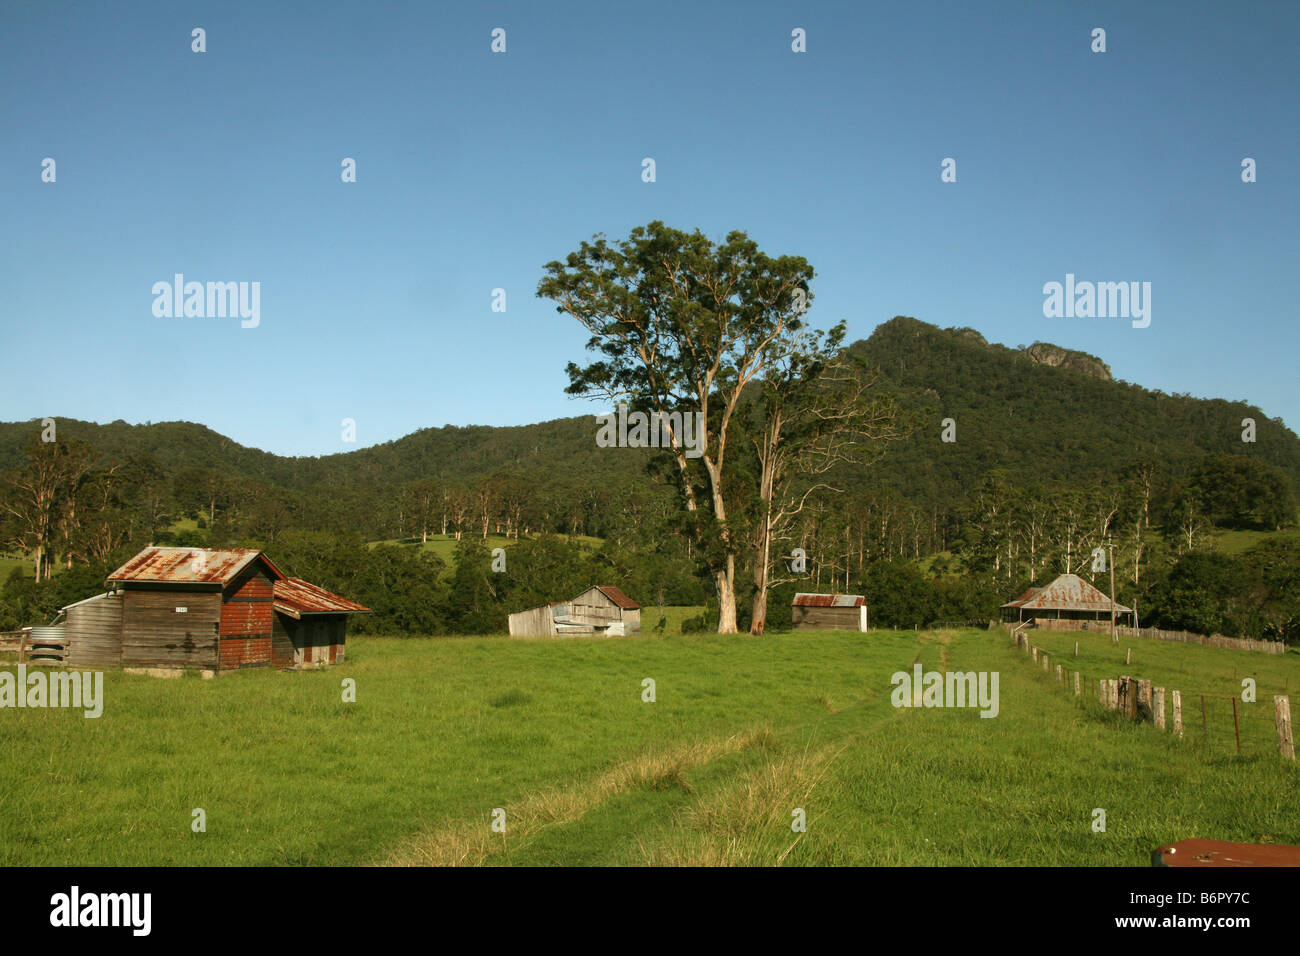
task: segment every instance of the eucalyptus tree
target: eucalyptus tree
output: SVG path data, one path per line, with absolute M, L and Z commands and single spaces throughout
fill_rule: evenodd
M 814 270 L 802 256 L 768 256 L 743 232 L 733 231 L 717 244 L 698 230 L 688 233 L 656 221 L 633 229 L 627 239 L 611 242 L 599 234 L 560 261 L 547 263 L 536 294 L 556 302 L 557 311 L 575 318 L 590 335 L 586 348 L 597 357 L 584 367 L 570 362 L 568 394 L 605 398 L 646 412 L 668 432 L 667 453 L 672 456 L 682 503 L 694 520 L 692 525 L 718 596 L 720 634 L 737 632 L 736 586 L 746 535 L 731 519 L 732 501 L 746 492 L 730 485 L 729 441 L 743 393 L 796 338 L 803 328 Z M 688 447 L 677 427 L 689 413 L 700 430 Z
M 886 441 L 904 437 L 897 409 L 891 397 L 875 392 L 876 376 L 862 361 L 844 352 L 842 345 L 846 326 L 842 321 L 826 333 L 809 329 L 769 346 L 767 366 L 755 389 L 755 400 L 748 404 L 750 432 L 757 464 L 756 500 L 751 531 L 754 588 L 750 632 L 762 635 L 766 623 L 768 595 L 772 587 L 798 579 L 804 556 L 792 554 L 788 566 L 786 556 L 773 553 L 776 542 L 790 539 L 798 517 L 815 495 L 841 492 L 829 473 L 844 465 L 861 466 L 880 458 Z M 846 542 L 838 554 L 843 557 L 845 578 L 849 570 L 851 522 L 846 519 L 843 526 Z

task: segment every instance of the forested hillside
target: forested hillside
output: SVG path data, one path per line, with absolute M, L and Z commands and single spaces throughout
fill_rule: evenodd
M 1112 544 L 1123 597 L 1140 600 L 1152 623 L 1211 626 L 1202 609 L 1175 613 L 1172 597 L 1161 607 L 1157 591 L 1191 552 L 1205 553 L 1219 532 L 1274 532 L 1295 523 L 1294 485 L 1300 478 L 1300 438 L 1261 410 L 1238 402 L 1164 394 L 1112 379 L 1104 359 L 1039 343 L 1025 349 L 989 344 L 974 329 L 943 329 L 899 316 L 847 349 L 897 409 L 902 438 L 882 443 L 874 464 L 831 470 L 779 546 L 805 548 L 810 563 L 802 586 L 875 591 L 879 623 L 922 624 L 927 616 L 985 616 L 1017 588 L 1064 570 L 1078 570 L 1093 547 Z M 598 448 L 594 415 L 508 428 L 474 426 L 425 429 L 381 445 L 318 458 L 287 458 L 241 446 L 199 424 L 172 422 L 136 426 L 55 419 L 56 442 L 42 441 L 42 422 L 0 423 L 0 536 L 8 553 L 42 576 L 85 567 L 89 578 L 144 543 L 256 544 L 292 552 L 326 584 L 363 586 L 363 542 L 425 539 L 433 533 L 465 538 L 591 535 L 607 541 L 600 557 L 571 552 L 587 577 L 606 567 L 612 579 L 635 582 L 643 602 L 698 603 L 708 597 L 670 479 L 650 449 Z M 1277 607 L 1295 584 L 1249 584 L 1236 564 L 1215 571 L 1223 580 L 1197 588 L 1217 594 L 1215 627 L 1260 632 L 1296 627 Z M 482 606 L 457 610 L 445 601 L 422 626 L 453 631 L 463 616 L 503 622 L 510 603 L 502 580 L 460 587 L 481 596 Z M 8 624 L 53 602 L 37 590 L 8 605 Z M 734 443 L 741 469 L 753 469 L 751 441 Z M 1251 588 L 1262 591 L 1228 615 L 1225 601 Z M 518 602 L 546 595 L 548 584 L 535 580 Z M 556 548 L 544 552 L 566 582 L 582 577 L 556 564 Z M 350 570 L 330 567 L 330 552 L 347 553 Z M 428 577 L 425 565 L 413 565 L 396 578 Z M 376 601 L 383 574 L 357 599 Z M 1255 420 L 1255 442 L 1242 441 L 1246 418 Z M 376 616 L 380 628 L 397 618 Z

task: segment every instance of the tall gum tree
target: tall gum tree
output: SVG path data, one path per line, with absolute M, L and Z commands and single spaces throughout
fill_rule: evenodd
M 873 391 L 879 375 L 841 348 L 846 328 L 842 321 L 825 334 L 807 329 L 791 340 L 769 346 L 767 367 L 748 406 L 754 420 L 749 425 L 757 468 L 755 515 L 751 525 L 753 588 L 750 633 L 757 635 L 765 632 L 769 592 L 777 585 L 800 579 L 798 574 L 784 575 L 779 572 L 788 558 L 774 553 L 776 543 L 790 538 L 794 522 L 816 495 L 841 490 L 822 478 L 838 466 L 867 466 L 884 453 L 884 442 L 905 437 L 893 399 Z
M 568 394 L 606 398 L 648 413 L 698 413 L 703 427 L 690 456 L 676 432 L 669 435 L 684 506 L 695 518 L 719 602 L 718 633 L 737 632 L 736 582 L 744 534 L 729 521 L 729 504 L 736 491 L 730 486 L 727 455 L 730 430 L 745 388 L 762 375 L 772 357 L 801 331 L 814 270 L 802 256 L 766 256 L 744 232 L 733 231 L 717 244 L 697 230 L 688 234 L 657 221 L 632 229 L 627 239 L 611 243 L 600 234 L 561 261 L 547 263 L 536 294 L 556 302 L 557 311 L 575 318 L 591 335 L 586 348 L 600 357 L 584 367 L 570 362 Z

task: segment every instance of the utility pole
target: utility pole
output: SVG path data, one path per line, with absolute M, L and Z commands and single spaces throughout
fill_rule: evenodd
M 1117 641 L 1116 630 L 1115 593 L 1113 551 L 1113 540 L 1108 536 L 1108 558 L 1110 566 L 1110 602 L 1111 632 L 1112 642 Z

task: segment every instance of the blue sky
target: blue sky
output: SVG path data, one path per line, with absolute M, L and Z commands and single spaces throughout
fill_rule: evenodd
M 718 237 L 742 228 L 768 253 L 805 255 L 817 271 L 812 319 L 823 327 L 845 318 L 855 339 L 899 313 L 943 326 L 970 326 L 1009 346 L 1043 340 L 1100 355 L 1120 378 L 1169 392 L 1249 400 L 1295 427 L 1300 418 L 1296 383 L 1300 88 L 1300 3 L 901 3 L 67 4 L 2 1 L 0 25 L 0 419 L 190 420 L 277 454 L 341 452 L 341 419 L 354 418 L 359 446 L 447 423 L 509 425 L 601 410 L 563 395 L 566 362 L 583 359 L 584 332 L 534 293 L 543 266 L 599 231 L 616 238 L 653 219 Z M 243 330 L 237 318 L 155 318 L 151 286 L 180 272 L 189 280 L 261 282 L 261 325 Z M 1070 274 L 1092 281 L 1151 281 L 1152 320 L 1044 318 L 1042 285 Z M 1106 28 L 1107 53 L 1090 52 L 1092 28 Z M 342 158 L 356 158 L 357 183 L 340 182 Z M 957 183 L 939 181 L 944 157 L 957 159 Z M 506 29 L 507 53 L 490 52 L 492 28 Z M 1241 182 L 1242 158 L 1257 160 L 1258 182 Z M 192 28 L 207 30 L 207 53 L 191 52 Z M 793 28 L 807 30 L 807 53 L 791 52 Z M 641 182 L 642 158 L 656 159 L 657 182 Z M 506 289 L 507 312 L 491 312 L 492 289 Z M 56 159 L 57 182 L 41 182 L 43 158 Z

